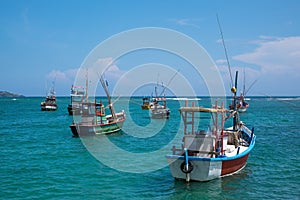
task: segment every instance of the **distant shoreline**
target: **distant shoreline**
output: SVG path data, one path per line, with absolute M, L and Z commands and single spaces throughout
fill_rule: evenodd
M 11 97 L 15 98 L 18 97 L 18 98 L 22 97 L 22 98 L 26 96 L 19 94 L 17 94 L 5 91 L 0 91 L 0 98 Z

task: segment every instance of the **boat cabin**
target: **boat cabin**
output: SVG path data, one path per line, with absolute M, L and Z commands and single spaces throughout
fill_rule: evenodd
M 236 148 L 237 147 L 242 136 L 239 130 L 224 129 L 225 122 L 230 116 L 226 115 L 231 111 L 224 109 L 224 105 L 218 108 L 217 103 L 214 108 L 195 107 L 194 102 L 190 108 L 186 102 L 186 106 L 179 109 L 184 125 L 184 136 L 182 142 L 182 149 L 177 149 L 173 146 L 173 154 L 175 154 L 175 151 L 179 151 L 183 152 L 184 149 L 188 149 L 189 156 L 197 156 L 207 158 L 219 157 L 220 156 L 225 155 L 225 151 L 230 152 L 229 145 L 232 149 L 233 144 Z M 251 140 L 246 138 L 245 142 Z

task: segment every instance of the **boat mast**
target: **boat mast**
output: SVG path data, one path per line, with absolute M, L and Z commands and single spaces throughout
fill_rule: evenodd
M 233 100 L 234 111 L 235 113 L 233 117 L 233 130 L 236 131 L 237 122 L 238 118 L 237 116 L 238 112 L 237 112 L 236 97 L 237 85 L 238 75 L 238 71 L 236 71 L 235 80 L 235 86 L 230 90 L 232 91 L 234 95 Z
M 116 120 L 116 115 L 112 104 L 111 99 L 107 85 L 105 81 L 104 80 L 103 76 L 100 76 L 100 81 L 103 88 L 107 96 L 108 100 L 108 105 L 111 113 L 114 120 Z
M 243 73 L 244 77 L 243 84 L 243 94 L 242 94 L 244 98 L 245 94 L 245 68 L 243 68 Z
M 52 98 L 53 97 L 55 96 L 55 83 L 54 80 L 52 83 L 52 87 L 50 93 Z
M 87 103 L 88 101 L 88 69 L 86 69 L 86 92 L 85 97 Z

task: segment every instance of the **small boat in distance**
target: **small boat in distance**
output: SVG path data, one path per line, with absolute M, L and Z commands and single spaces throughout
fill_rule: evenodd
M 155 86 L 155 92 L 156 96 L 157 97 L 153 98 L 153 103 L 150 109 L 152 119 L 168 119 L 170 115 L 170 111 L 168 107 L 167 106 L 167 101 L 165 97 L 158 97 L 163 95 L 160 95 L 158 96 L 157 90 L 157 86 Z M 164 87 L 162 92 L 160 93 L 163 94 L 165 87 Z
M 86 99 L 87 101 L 87 95 L 84 87 L 82 86 L 74 86 L 72 85 L 71 89 L 71 93 L 70 95 L 71 101 L 67 108 L 68 110 L 69 115 L 80 115 L 82 112 L 83 107 L 82 104 Z
M 245 101 L 245 98 L 242 92 L 241 95 L 239 97 L 235 97 L 236 99 L 237 104 L 236 102 L 236 104 L 238 112 L 243 113 L 241 112 L 246 112 L 247 108 L 249 107 L 249 103 Z M 232 110 L 234 109 L 234 105 L 232 104 L 228 107 Z
M 158 98 L 153 98 L 153 104 L 150 109 L 151 113 L 151 117 L 155 119 L 168 119 L 170 115 L 170 111 L 168 107 L 167 108 L 166 98 L 164 97 L 160 98 L 156 97 Z
M 53 85 L 50 91 L 49 93 L 48 91 L 47 97 L 46 95 L 45 101 L 41 102 L 40 107 L 41 105 L 41 110 L 44 111 L 56 111 L 58 106 L 57 106 L 55 93 L 54 86 L 54 82 Z
M 238 100 L 237 106 L 238 112 L 246 112 L 247 108 L 249 107 L 249 103 L 245 101 L 245 98 L 243 93 L 240 93 L 242 94 L 238 97 L 237 102 Z
M 141 106 L 142 109 L 145 110 L 149 110 L 153 105 L 153 101 L 151 101 L 151 98 L 147 97 L 145 97 L 142 99 L 143 103 Z
M 85 87 L 83 86 L 75 86 L 73 85 L 72 84 L 70 97 L 71 99 L 70 103 L 67 108 L 68 110 L 69 115 L 78 115 L 82 114 L 84 109 L 88 109 L 87 105 L 91 105 L 87 102 L 89 102 L 88 97 L 88 81 L 89 83 L 88 76 L 88 69 L 86 69 L 86 80 Z M 85 104 L 82 103 L 87 103 Z
M 245 100 L 246 91 L 245 86 L 245 69 L 244 72 L 244 77 L 243 90 L 240 95 L 241 96 L 235 97 L 233 98 L 236 98 L 236 104 L 238 112 L 246 112 L 247 108 L 249 107 L 249 103 Z M 228 107 L 233 110 L 234 108 L 234 102 L 232 102 L 232 104 Z
M 105 114 L 105 107 L 100 100 L 100 103 L 92 102 L 83 102 L 81 105 L 87 109 L 83 109 L 81 115 L 76 117 L 80 117 L 80 120 L 75 122 L 75 121 L 69 126 L 74 136 L 78 137 L 79 136 L 94 135 L 105 134 L 109 134 L 117 132 L 121 130 L 124 122 L 126 118 L 125 112 L 123 111 L 116 113 L 115 112 L 107 86 L 102 76 L 101 75 L 100 80 L 101 84 L 105 91 L 107 96 L 108 102 L 108 107 L 111 113 L 108 115 Z
M 179 109 L 184 123 L 184 129 L 183 144 L 181 148 L 172 147 L 172 154 L 166 156 L 172 176 L 176 179 L 182 179 L 188 181 L 206 181 L 234 174 L 238 172 L 244 168 L 247 162 L 248 157 L 253 148 L 254 148 L 256 136 L 254 134 L 254 127 L 251 132 L 243 122 L 239 120 L 236 103 L 233 111 L 224 108 L 224 103 L 219 107 L 216 101 L 215 108 L 210 108 L 196 107 L 193 103 L 190 107 L 186 102 L 186 106 Z M 226 129 L 224 126 L 226 121 L 230 118 L 233 118 L 233 126 Z M 232 91 L 236 91 L 236 83 Z M 211 121 L 207 121 L 207 117 L 211 117 Z M 205 131 L 204 127 L 209 127 L 209 129 Z M 236 71 L 236 79 L 238 74 Z M 199 126 L 201 130 L 197 130 Z M 196 121 L 201 124 L 195 123 Z

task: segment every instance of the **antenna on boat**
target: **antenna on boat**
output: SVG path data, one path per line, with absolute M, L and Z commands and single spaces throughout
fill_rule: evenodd
M 233 86 L 233 80 L 231 72 L 231 69 L 228 56 L 227 50 L 226 48 L 224 39 L 223 34 L 220 23 L 219 18 L 217 13 L 216 18 L 217 16 L 217 21 L 218 23 L 221 36 L 222 42 L 224 49 L 227 62 L 229 72 L 230 76 L 231 84 L 231 89 Z

